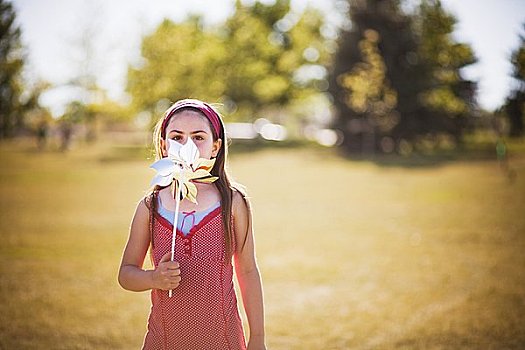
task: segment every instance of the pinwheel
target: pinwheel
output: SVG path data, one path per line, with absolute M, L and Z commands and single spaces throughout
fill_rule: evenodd
M 210 172 L 214 165 L 216 159 L 209 159 L 201 158 L 197 147 L 190 138 L 184 145 L 168 138 L 169 145 L 168 150 L 168 156 L 157 161 L 150 166 L 157 172 L 150 185 L 157 185 L 163 187 L 167 186 L 171 184 L 173 196 L 175 200 L 175 207 L 172 236 L 171 257 L 171 261 L 174 261 L 177 224 L 180 201 L 185 198 L 197 204 L 197 186 L 192 182 L 211 183 L 218 179 L 218 177 L 212 176 Z M 172 297 L 172 290 L 169 290 L 169 297 Z

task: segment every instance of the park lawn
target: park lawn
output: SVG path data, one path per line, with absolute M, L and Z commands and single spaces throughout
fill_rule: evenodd
M 509 181 L 495 160 L 455 161 L 425 165 L 397 166 L 391 162 L 352 161 L 339 158 L 329 149 L 291 148 L 238 153 L 232 156 L 229 169 L 236 179 L 247 186 L 253 203 L 258 259 L 264 283 L 268 349 L 501 349 L 519 349 L 525 346 L 525 154 L 514 154 L 510 164 L 518 174 L 513 183 Z M 12 142 L 0 144 L 0 349 L 138 349 L 142 344 L 149 307 L 149 293 L 131 293 L 120 288 L 116 279 L 121 253 L 127 238 L 128 228 L 136 204 L 144 194 L 153 172 L 148 167 L 152 160 L 119 160 L 108 145 L 90 146 L 64 154 L 56 152 L 34 152 L 30 145 Z

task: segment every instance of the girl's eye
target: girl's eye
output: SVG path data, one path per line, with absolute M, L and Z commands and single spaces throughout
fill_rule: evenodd
M 171 138 L 171 139 L 175 141 L 181 140 L 183 138 L 179 135 L 176 135 Z
M 200 141 L 204 140 L 205 139 L 201 136 L 195 136 L 194 139 Z

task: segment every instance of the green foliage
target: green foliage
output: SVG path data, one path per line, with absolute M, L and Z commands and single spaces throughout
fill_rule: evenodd
M 330 81 L 330 90 L 333 96 L 338 118 L 335 125 L 345 133 L 344 147 L 350 152 L 393 151 L 392 142 L 398 150 L 409 147 L 419 138 L 440 133 L 452 135 L 459 143 L 474 101 L 474 83 L 463 79 L 460 74 L 460 69 L 476 61 L 469 45 L 455 42 L 451 36 L 456 20 L 443 9 L 439 0 L 423 0 L 415 13 L 406 13 L 401 10 L 401 1 L 373 0 L 349 0 L 352 28 L 340 34 L 339 49 L 335 58 Z M 370 33 L 375 33 L 372 41 Z
M 67 105 L 66 110 L 64 114 L 61 118 L 61 120 L 76 124 L 83 122 L 87 117 L 89 111 L 86 105 L 78 101 L 72 101 Z
M 309 64 L 326 62 L 327 58 L 324 41 L 319 32 L 322 22 L 320 14 L 308 8 L 299 18 L 293 18 L 290 14 L 289 0 L 277 1 L 274 5 L 264 5 L 258 2 L 252 7 L 244 7 L 237 4 L 236 12 L 226 23 L 226 41 L 230 50 L 228 59 L 230 63 L 226 78 L 227 86 L 225 93 L 226 98 L 235 102 L 245 114 L 252 114 L 265 107 L 274 105 L 285 106 L 295 99 L 313 92 L 313 85 L 302 84 L 295 76 L 299 68 Z M 304 53 L 308 48 L 319 55 L 311 63 Z
M 103 101 L 89 105 L 88 108 L 92 114 L 99 116 L 107 123 L 116 123 L 129 121 L 131 113 L 129 106 L 120 104 L 108 99 L 103 100 Z
M 139 67 L 130 67 L 128 75 L 128 90 L 132 97 L 136 111 L 145 110 L 158 113 L 157 103 L 162 100 L 174 101 L 182 98 L 193 97 L 215 102 L 222 102 L 229 113 L 236 119 L 254 119 L 255 113 L 266 107 L 287 105 L 291 101 L 315 92 L 315 79 L 298 79 L 299 69 L 312 64 L 323 65 L 328 59 L 324 40 L 319 31 L 323 23 L 321 14 L 309 8 L 299 15 L 290 13 L 290 0 L 279 0 L 269 6 L 258 1 L 251 5 L 245 5 L 238 1 L 232 16 L 224 23 L 212 28 L 204 27 L 199 17 L 192 17 L 180 23 L 165 20 L 155 32 L 143 39 L 142 48 L 143 64 Z
M 513 67 L 513 76 L 516 80 L 517 84 L 516 88 L 509 95 L 503 108 L 509 121 L 509 135 L 512 137 L 520 137 L 524 135 L 525 131 L 525 36 L 520 36 L 521 42 L 519 47 L 512 53 L 511 60 Z M 525 30 L 525 23 L 523 27 Z
M 215 33 L 203 31 L 200 18 L 194 17 L 181 24 L 176 24 L 168 20 L 164 21 L 153 34 L 144 38 L 142 46 L 143 66 L 139 68 L 129 68 L 128 89 L 133 98 L 134 105 L 139 109 L 147 109 L 153 111 L 157 102 L 163 99 L 175 100 L 184 97 L 190 97 L 199 96 L 204 99 L 209 99 L 225 90 L 221 81 L 212 77 L 222 74 L 214 69 L 224 59 L 224 48 L 219 45 L 219 37 Z
M 427 108 L 438 112 L 445 116 L 453 117 L 460 115 L 466 115 L 469 111 L 470 100 L 464 96 L 472 95 L 472 92 L 464 91 L 461 87 L 462 80 L 459 69 L 476 62 L 473 51 L 468 45 L 461 43 L 456 43 L 452 37 L 456 19 L 445 11 L 439 0 L 423 0 L 419 10 L 420 23 L 418 23 L 421 40 L 418 50 L 419 58 L 429 73 L 428 82 L 429 87 L 422 94 L 423 105 Z
M 411 18 L 401 12 L 398 1 L 373 0 L 359 1 L 351 0 L 349 15 L 352 22 L 351 29 L 341 33 L 339 40 L 339 48 L 335 58 L 330 81 L 330 90 L 334 98 L 334 104 L 338 112 L 335 126 L 344 132 L 345 138 L 342 146 L 349 152 L 373 152 L 378 148 L 382 138 L 386 136 L 391 136 L 397 139 L 412 137 L 417 131 L 418 125 L 416 112 L 421 82 L 418 67 L 412 63 L 412 56 L 416 54 L 416 38 L 411 27 Z M 356 92 L 352 89 L 348 89 L 344 78 L 348 73 L 352 74 L 364 67 L 369 66 L 369 74 L 362 76 L 361 81 L 365 82 L 363 94 L 368 96 L 368 105 L 376 103 L 381 108 L 372 108 L 360 109 L 346 103 Z M 378 34 L 374 51 L 368 47 L 373 44 L 365 36 L 372 31 Z M 378 118 L 383 121 L 378 123 Z
M 525 90 L 525 37 L 520 35 L 521 41 L 520 46 L 512 53 L 511 61 L 514 67 L 513 76 L 519 81 L 521 89 Z M 525 30 L 525 23 L 522 28 Z
M 375 31 L 371 29 L 367 29 L 364 33 L 364 39 L 360 41 L 359 46 L 363 60 L 355 65 L 351 71 L 340 76 L 340 85 L 348 91 L 346 105 L 356 112 L 369 115 L 371 122 L 376 125 L 383 131 L 389 131 L 397 122 L 394 111 L 397 104 L 397 95 L 386 77 L 386 67 L 380 54 L 378 46 L 379 34 Z
M 15 24 L 16 15 L 11 3 L 5 0 L 0 0 L 0 139 L 12 136 L 17 129 L 23 126 L 23 121 L 22 106 L 20 100 L 20 96 L 22 92 L 21 72 L 24 64 L 23 55 L 20 39 L 21 32 L 19 27 Z

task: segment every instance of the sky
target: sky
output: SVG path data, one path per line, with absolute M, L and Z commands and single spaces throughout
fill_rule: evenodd
M 22 39 L 27 51 L 28 62 L 26 76 L 30 80 L 43 79 L 61 87 L 42 95 L 41 103 L 51 108 L 54 115 L 58 116 L 67 102 L 79 94 L 66 85 L 82 66 L 80 29 L 91 30 L 90 41 L 94 46 L 92 51 L 94 65 L 89 68 L 96 72 L 99 85 L 106 90 L 111 98 L 126 102 L 124 90 L 128 65 L 139 63 L 141 38 L 152 31 L 165 17 L 179 22 L 190 14 L 202 14 L 207 24 L 219 23 L 232 13 L 235 0 L 195 0 L 191 1 L 173 0 L 113 0 L 109 1 L 97 0 L 12 0 L 22 32 Z M 483 108 L 494 110 L 502 104 L 515 82 L 511 79 L 512 69 L 509 59 L 511 54 L 519 45 L 519 33 L 525 35 L 522 25 L 525 21 L 525 0 L 442 0 L 443 6 L 458 19 L 454 35 L 456 40 L 470 44 L 479 61 L 462 72 L 466 78 L 478 81 L 478 101 Z M 308 5 L 318 8 L 326 14 L 331 24 L 341 22 L 340 12 L 332 0 L 292 0 L 292 8 L 298 12 Z M 244 0 L 244 4 L 254 0 Z M 270 4 L 272 0 L 262 0 Z

